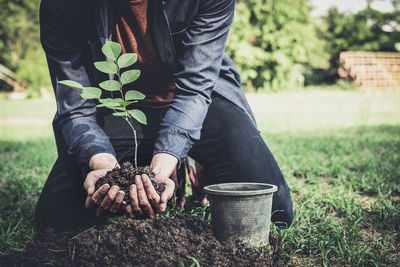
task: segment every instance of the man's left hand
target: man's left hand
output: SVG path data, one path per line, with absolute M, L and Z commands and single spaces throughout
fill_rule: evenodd
M 160 196 L 152 185 L 150 178 L 147 175 L 135 176 L 135 184 L 131 185 L 129 199 L 130 197 L 130 204 L 126 206 L 126 210 L 130 217 L 133 218 L 137 215 L 141 217 L 145 217 L 154 218 L 156 213 L 163 213 L 166 209 L 168 201 L 172 198 L 175 188 L 175 184 L 173 180 L 169 178 L 176 167 L 178 161 L 174 156 L 163 153 L 154 155 L 151 165 L 152 170 L 156 173 L 156 177 L 154 181 L 157 183 L 165 183 L 166 186 L 164 191 Z
M 141 217 L 145 217 L 154 218 L 156 213 L 161 213 L 165 212 L 168 201 L 172 198 L 175 188 L 175 183 L 169 178 L 156 178 L 154 181 L 157 183 L 165 183 L 166 186 L 164 191 L 160 196 L 155 189 L 152 184 L 150 178 L 144 174 L 140 176 L 138 174 L 135 178 L 135 184 L 130 187 L 130 205 L 127 206 L 127 212 L 132 219 L 137 215 Z

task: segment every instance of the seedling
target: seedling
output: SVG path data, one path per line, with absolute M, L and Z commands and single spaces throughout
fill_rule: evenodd
M 94 65 L 96 69 L 104 73 L 115 75 L 116 79 L 103 81 L 99 85 L 100 88 L 94 87 L 85 87 L 76 81 L 68 80 L 59 81 L 59 83 L 81 91 L 81 97 L 85 99 L 96 99 L 101 103 L 96 106 L 99 107 L 105 107 L 113 110 L 112 116 L 123 117 L 133 131 L 135 148 L 134 161 L 135 168 L 137 166 L 137 147 L 138 147 L 136 131 L 133 126 L 132 121 L 134 119 L 143 124 L 147 125 L 147 119 L 145 115 L 141 110 L 135 109 L 127 109 L 128 106 L 145 98 L 145 95 L 138 91 L 134 90 L 130 90 L 124 93 L 123 88 L 124 86 L 133 82 L 139 78 L 141 73 L 140 70 L 136 69 L 127 70 L 123 72 L 121 70 L 131 66 L 137 61 L 137 53 L 126 53 L 121 55 L 121 45 L 115 42 L 107 41 L 102 48 L 102 53 L 110 60 L 95 62 Z M 102 90 L 119 93 L 120 97 L 112 98 L 101 98 Z

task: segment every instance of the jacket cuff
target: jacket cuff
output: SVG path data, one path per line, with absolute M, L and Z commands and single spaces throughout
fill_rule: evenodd
M 193 143 L 187 134 L 183 131 L 172 131 L 160 132 L 156 141 L 154 149 L 153 154 L 154 155 L 158 153 L 166 153 L 175 156 L 178 160 L 178 168 L 180 167 L 182 162 L 186 158 Z

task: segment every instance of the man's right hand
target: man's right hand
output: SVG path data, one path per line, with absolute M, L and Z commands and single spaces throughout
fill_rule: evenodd
M 90 159 L 89 166 L 92 171 L 88 173 L 85 181 L 83 186 L 87 193 L 87 196 L 85 204 L 86 209 L 91 210 L 95 210 L 98 217 L 107 210 L 114 213 L 118 211 L 121 205 L 127 203 L 122 203 L 125 195 L 124 191 L 120 190 L 118 186 L 112 186 L 111 189 L 109 184 L 104 184 L 97 190 L 95 190 L 95 185 L 98 179 L 104 176 L 108 172 L 106 171 L 112 170 L 115 166 L 119 166 L 117 161 L 113 155 L 106 153 L 100 153 L 95 155 Z

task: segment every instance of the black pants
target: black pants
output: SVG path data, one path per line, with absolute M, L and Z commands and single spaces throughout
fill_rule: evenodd
M 273 184 L 278 187 L 278 191 L 274 193 L 272 220 L 283 222 L 290 225 L 293 219 L 293 209 L 290 191 L 281 171 L 273 156 L 257 130 L 243 110 L 216 94 L 213 94 L 210 106 L 201 131 L 201 138 L 190 150 L 189 155 L 204 167 L 205 177 L 205 184 L 211 184 L 227 182 L 260 182 Z M 84 179 L 81 175 L 75 161 L 64 150 L 59 156 L 45 184 L 36 208 L 36 220 L 45 225 L 57 227 L 90 224 L 101 220 L 85 210 L 84 205 L 86 194 L 82 186 Z M 133 133 L 122 119 L 110 116 L 105 117 L 100 123 L 112 142 L 121 163 L 127 160 L 133 161 Z M 154 145 L 163 111 L 151 109 L 143 109 L 148 118 L 148 125 L 134 124 L 138 137 L 138 166 L 150 165 Z

